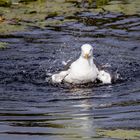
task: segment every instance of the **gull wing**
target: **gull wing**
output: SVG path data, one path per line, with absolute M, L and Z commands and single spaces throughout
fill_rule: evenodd
M 69 70 L 71 65 L 74 61 L 70 60 L 68 62 L 67 60 L 66 66 L 65 64 L 63 70 L 65 71 Z

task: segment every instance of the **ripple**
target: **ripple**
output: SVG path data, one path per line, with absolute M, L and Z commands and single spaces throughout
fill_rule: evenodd
M 126 16 L 126 15 L 119 13 L 112 13 L 110 12 L 95 14 L 84 12 L 75 16 L 76 21 L 62 26 L 54 26 L 46 27 L 46 29 L 29 29 L 31 31 L 19 32 L 8 35 L 0 35 L 0 41 L 7 42 L 9 43 L 10 48 L 1 52 L 0 59 L 0 105 L 0 136 L 4 139 L 46 139 L 58 139 L 62 140 L 71 139 L 85 139 L 114 140 L 111 138 L 106 138 L 97 134 L 96 130 L 100 128 L 111 129 L 140 129 L 140 97 L 139 93 L 140 77 L 140 65 L 139 48 L 138 44 L 140 43 L 139 36 L 139 31 L 140 19 L 139 15 Z M 88 86 L 53 85 L 45 81 L 46 75 L 46 71 L 51 74 L 61 70 L 63 60 L 68 60 L 73 57 L 77 58 L 79 54 L 79 47 L 81 44 L 90 42 L 94 47 L 95 51 L 94 54 L 98 61 L 103 64 L 110 63 L 113 70 L 118 70 L 122 77 L 122 81 L 120 81 L 111 85 L 100 85 L 96 86 L 92 84 Z M 48 78 L 51 75 L 47 75 Z

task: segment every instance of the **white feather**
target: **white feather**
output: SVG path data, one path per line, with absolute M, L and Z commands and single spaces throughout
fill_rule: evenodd
M 102 71 L 99 71 L 98 78 L 102 83 L 106 84 L 110 84 L 112 79 L 111 75 L 110 74 L 110 73 L 104 71 L 104 70 L 100 70 Z

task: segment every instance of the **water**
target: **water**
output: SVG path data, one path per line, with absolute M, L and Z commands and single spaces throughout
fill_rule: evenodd
M 97 130 L 117 130 L 121 129 L 128 130 L 140 130 L 140 69 L 140 50 L 139 46 L 140 40 L 140 15 L 135 15 L 127 16 L 121 13 L 118 14 L 110 12 L 108 13 L 92 14 L 88 12 L 84 12 L 75 16 L 76 21 L 63 24 L 62 26 L 48 26 L 44 29 L 30 27 L 28 31 L 14 33 L 7 35 L 0 35 L 0 41 L 9 43 L 9 48 L 2 51 L 0 51 L 0 140 L 14 140 L 18 139 L 25 140 L 82 140 L 115 140 L 115 137 L 108 137 L 104 135 L 100 135 Z M 117 69 L 123 78 L 123 81 L 110 85 L 103 85 L 92 87 L 71 87 L 64 85 L 53 85 L 45 81 L 46 73 L 53 73 L 61 70 L 63 60 L 75 59 L 79 56 L 80 46 L 84 43 L 91 43 L 94 47 L 94 55 L 99 62 L 104 64 L 107 63 L 111 64 L 113 70 Z M 134 139 L 139 139 L 138 137 L 134 137 Z

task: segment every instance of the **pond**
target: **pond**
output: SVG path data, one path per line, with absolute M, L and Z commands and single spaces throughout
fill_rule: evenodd
M 9 45 L 6 49 L 0 50 L 0 138 L 4 140 L 87 140 L 100 140 L 131 139 L 140 140 L 140 55 L 140 49 L 139 45 L 140 41 L 140 18 L 139 11 L 135 10 L 135 14 L 131 14 L 131 15 L 120 12 L 106 11 L 94 13 L 87 10 L 83 10 L 72 17 L 73 21 L 66 22 L 59 25 L 46 25 L 45 28 L 39 28 L 35 26 L 31 26 L 25 31 L 15 32 L 7 34 L 0 34 L 0 42 L 5 42 Z M 68 87 L 64 85 L 52 85 L 45 80 L 49 75 L 50 73 L 54 73 L 62 69 L 62 61 L 66 61 L 70 59 L 75 59 L 79 56 L 80 50 L 80 46 L 85 43 L 91 43 L 94 49 L 94 55 L 98 62 L 102 64 L 109 63 L 114 70 L 118 70 L 123 80 L 120 82 L 110 85 L 102 85 L 91 87 Z M 112 1 L 107 5 L 103 6 L 113 6 L 115 2 L 121 3 L 127 9 L 127 4 L 132 6 L 134 3 L 130 1 L 125 2 L 117 1 Z M 58 16 L 54 17 L 45 20 L 59 19 L 60 21 L 69 17 Z

